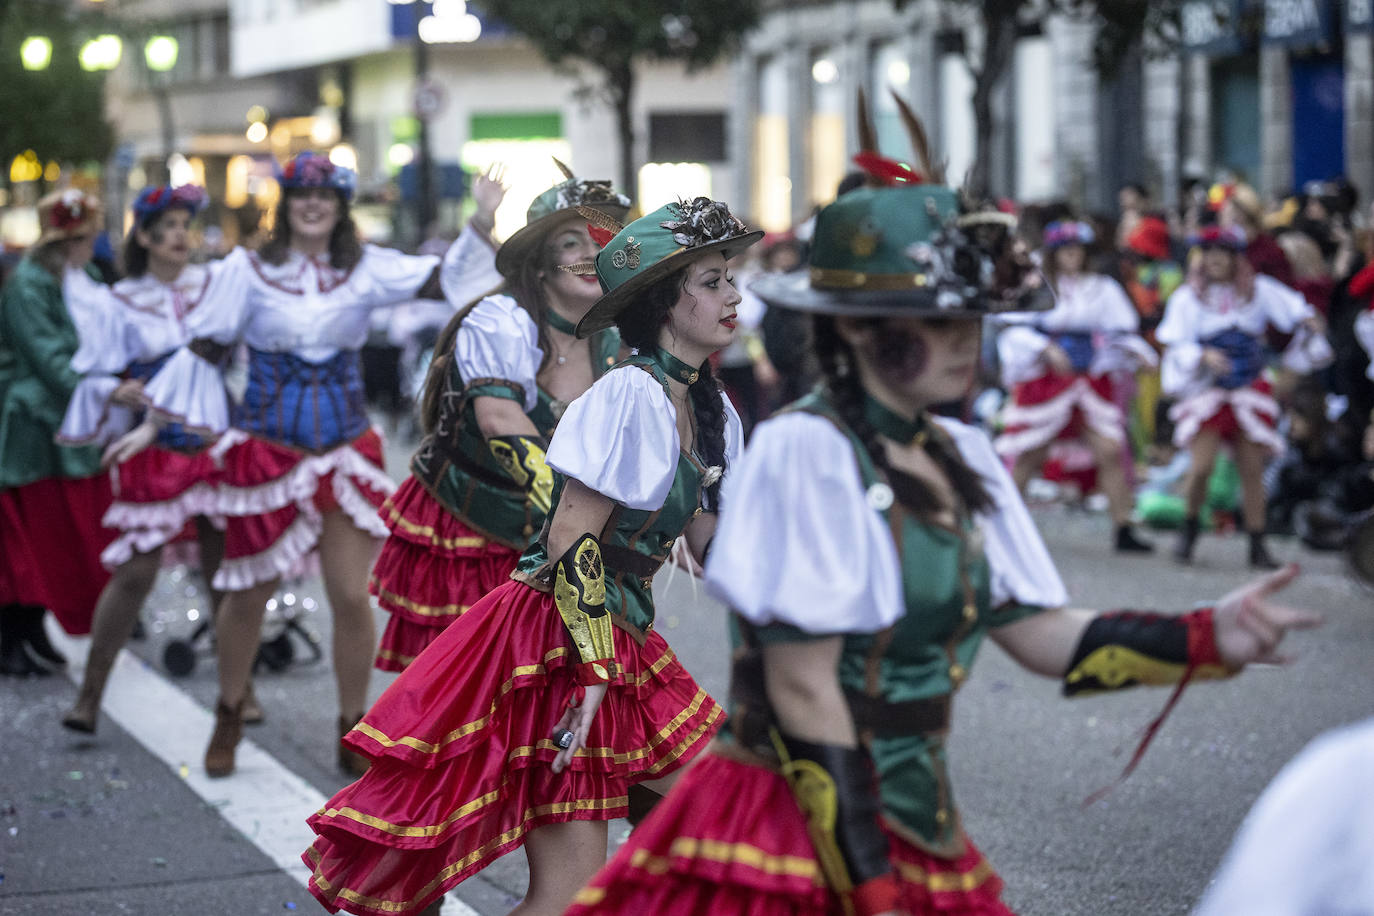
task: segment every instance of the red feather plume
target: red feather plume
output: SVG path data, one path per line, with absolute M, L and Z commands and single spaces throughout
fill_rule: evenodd
M 609 242 L 614 238 L 616 233 L 612 232 L 589 223 L 587 226 L 589 234 L 599 247 L 604 249 Z
M 862 151 L 853 157 L 854 163 L 871 177 L 883 185 L 892 186 L 901 183 L 923 183 L 923 177 L 906 164 L 884 157 L 872 151 Z

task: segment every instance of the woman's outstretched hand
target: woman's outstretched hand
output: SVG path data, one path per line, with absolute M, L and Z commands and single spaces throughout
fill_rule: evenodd
M 561 749 L 552 763 L 553 772 L 560 773 L 567 768 L 577 750 L 585 746 L 591 724 L 607 690 L 607 684 L 585 686 L 585 693 L 578 705 L 569 707 L 552 730 L 551 737 L 557 736 L 564 729 L 572 732 L 572 740 L 568 747 Z
M 1275 596 L 1298 576 L 1299 566 L 1290 563 L 1277 571 L 1251 581 L 1223 597 L 1214 606 L 1214 629 L 1217 648 L 1223 662 L 1235 669 L 1253 662 L 1282 663 L 1287 660 L 1275 651 L 1288 630 L 1312 628 L 1321 624 L 1325 618 L 1313 611 L 1288 606 L 1275 602 Z
M 108 468 L 128 460 L 149 447 L 156 440 L 159 430 L 158 424 L 151 420 L 146 420 L 133 429 L 109 444 L 102 454 L 101 467 Z

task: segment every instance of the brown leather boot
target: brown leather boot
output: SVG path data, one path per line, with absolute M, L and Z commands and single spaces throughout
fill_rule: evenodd
M 204 765 L 208 776 L 218 778 L 231 775 L 235 767 L 235 754 L 242 730 L 242 700 L 234 706 L 228 706 L 222 700 L 217 703 L 215 713 L 216 719 L 215 728 L 206 751 Z
M 338 745 L 338 767 L 344 774 L 355 777 L 360 777 L 366 773 L 370 764 L 367 758 L 342 744 L 342 739 L 353 727 L 361 717 L 354 719 L 342 715 L 337 721 L 338 734 L 340 741 Z

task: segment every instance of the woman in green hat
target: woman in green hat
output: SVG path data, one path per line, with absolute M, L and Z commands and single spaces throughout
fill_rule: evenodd
M 381 670 L 401 671 L 448 626 L 478 600 L 509 578 L 521 553 L 544 524 L 554 479 L 544 459 L 550 437 L 561 413 L 618 359 L 619 337 L 611 328 L 584 340 L 574 336 L 576 324 L 601 295 L 597 280 L 558 268 L 588 260 L 598 250 L 577 207 L 585 206 L 620 220 L 631 204 L 607 182 L 579 180 L 560 162 L 566 180 L 538 196 L 529 208 L 527 223 L 501 246 L 495 257 L 497 288 L 458 312 L 439 336 L 422 400 L 424 438 L 412 461 L 410 476 L 379 510 L 390 533 L 373 571 L 369 589 L 390 616 L 374 663 Z M 505 191 L 498 180 L 484 175 L 473 187 L 480 214 L 446 254 L 442 277 L 451 300 L 459 284 L 471 288 L 473 276 L 487 276 L 491 249 L 481 232 L 484 215 L 494 212 Z
M 577 324 L 579 338 L 613 326 L 637 353 L 608 372 L 567 408 L 550 443 L 546 462 L 556 473 L 548 519 L 509 581 L 472 606 L 404 671 L 344 742 L 372 760 L 368 774 L 336 795 L 309 823 L 319 836 L 303 857 L 314 873 L 309 888 L 328 909 L 377 914 L 419 911 L 506 852 L 526 845 L 531 881 L 520 914 L 559 914 L 604 860 L 608 820 L 626 815 L 631 785 L 673 776 L 705 747 L 722 722 L 721 710 L 685 671 L 655 627 L 651 580 L 681 536 L 700 560 L 714 531 L 723 475 L 743 442 L 739 419 L 711 374 L 708 358 L 733 340 L 739 295 L 731 284 L 726 261 L 758 240 L 719 202 L 699 198 L 662 207 L 622 228 L 598 209 L 581 208 L 595 239 L 606 242 L 592 264 L 569 265 L 574 276 L 594 271 L 605 293 Z
M 1229 674 L 1246 662 L 1270 656 L 1286 627 L 1314 623 L 1312 615 L 1270 605 L 1264 596 L 1290 581 L 1295 569 L 1254 583 L 1209 609 L 1175 617 L 1066 610 L 1067 593 L 1012 480 L 983 431 L 926 413 L 931 406 L 961 398 L 977 377 L 980 316 L 1016 303 L 997 288 L 998 265 L 974 239 L 1006 237 L 1005 227 L 959 211 L 955 192 L 942 186 L 911 184 L 853 191 L 819 213 L 808 274 L 759 280 L 752 289 L 773 305 L 815 313 L 815 339 L 825 385 L 757 428 L 746 454 L 734 471 L 705 572 L 709 588 L 733 609 L 734 668 L 731 718 L 713 750 L 696 763 L 568 910 L 568 914 L 674 914 L 828 916 L 843 914 L 1008 914 L 995 873 L 965 835 L 954 803 L 944 749 L 951 701 L 986 634 L 1031 670 L 1064 679 L 1066 693 Z

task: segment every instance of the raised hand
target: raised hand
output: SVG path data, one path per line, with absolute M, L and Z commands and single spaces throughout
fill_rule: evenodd
M 477 176 L 473 181 L 471 191 L 473 200 L 477 207 L 477 215 L 488 221 L 492 220 L 508 189 L 504 181 L 506 171 L 503 163 L 493 163 L 484 174 Z
M 1213 616 L 1217 649 L 1224 663 L 1235 669 L 1252 662 L 1281 663 L 1287 660 L 1276 653 L 1277 647 L 1289 629 L 1306 629 L 1320 625 L 1325 619 L 1318 613 L 1277 603 L 1273 598 L 1297 577 L 1300 567 L 1291 563 L 1277 571 L 1253 580 L 1228 594 L 1216 603 Z

